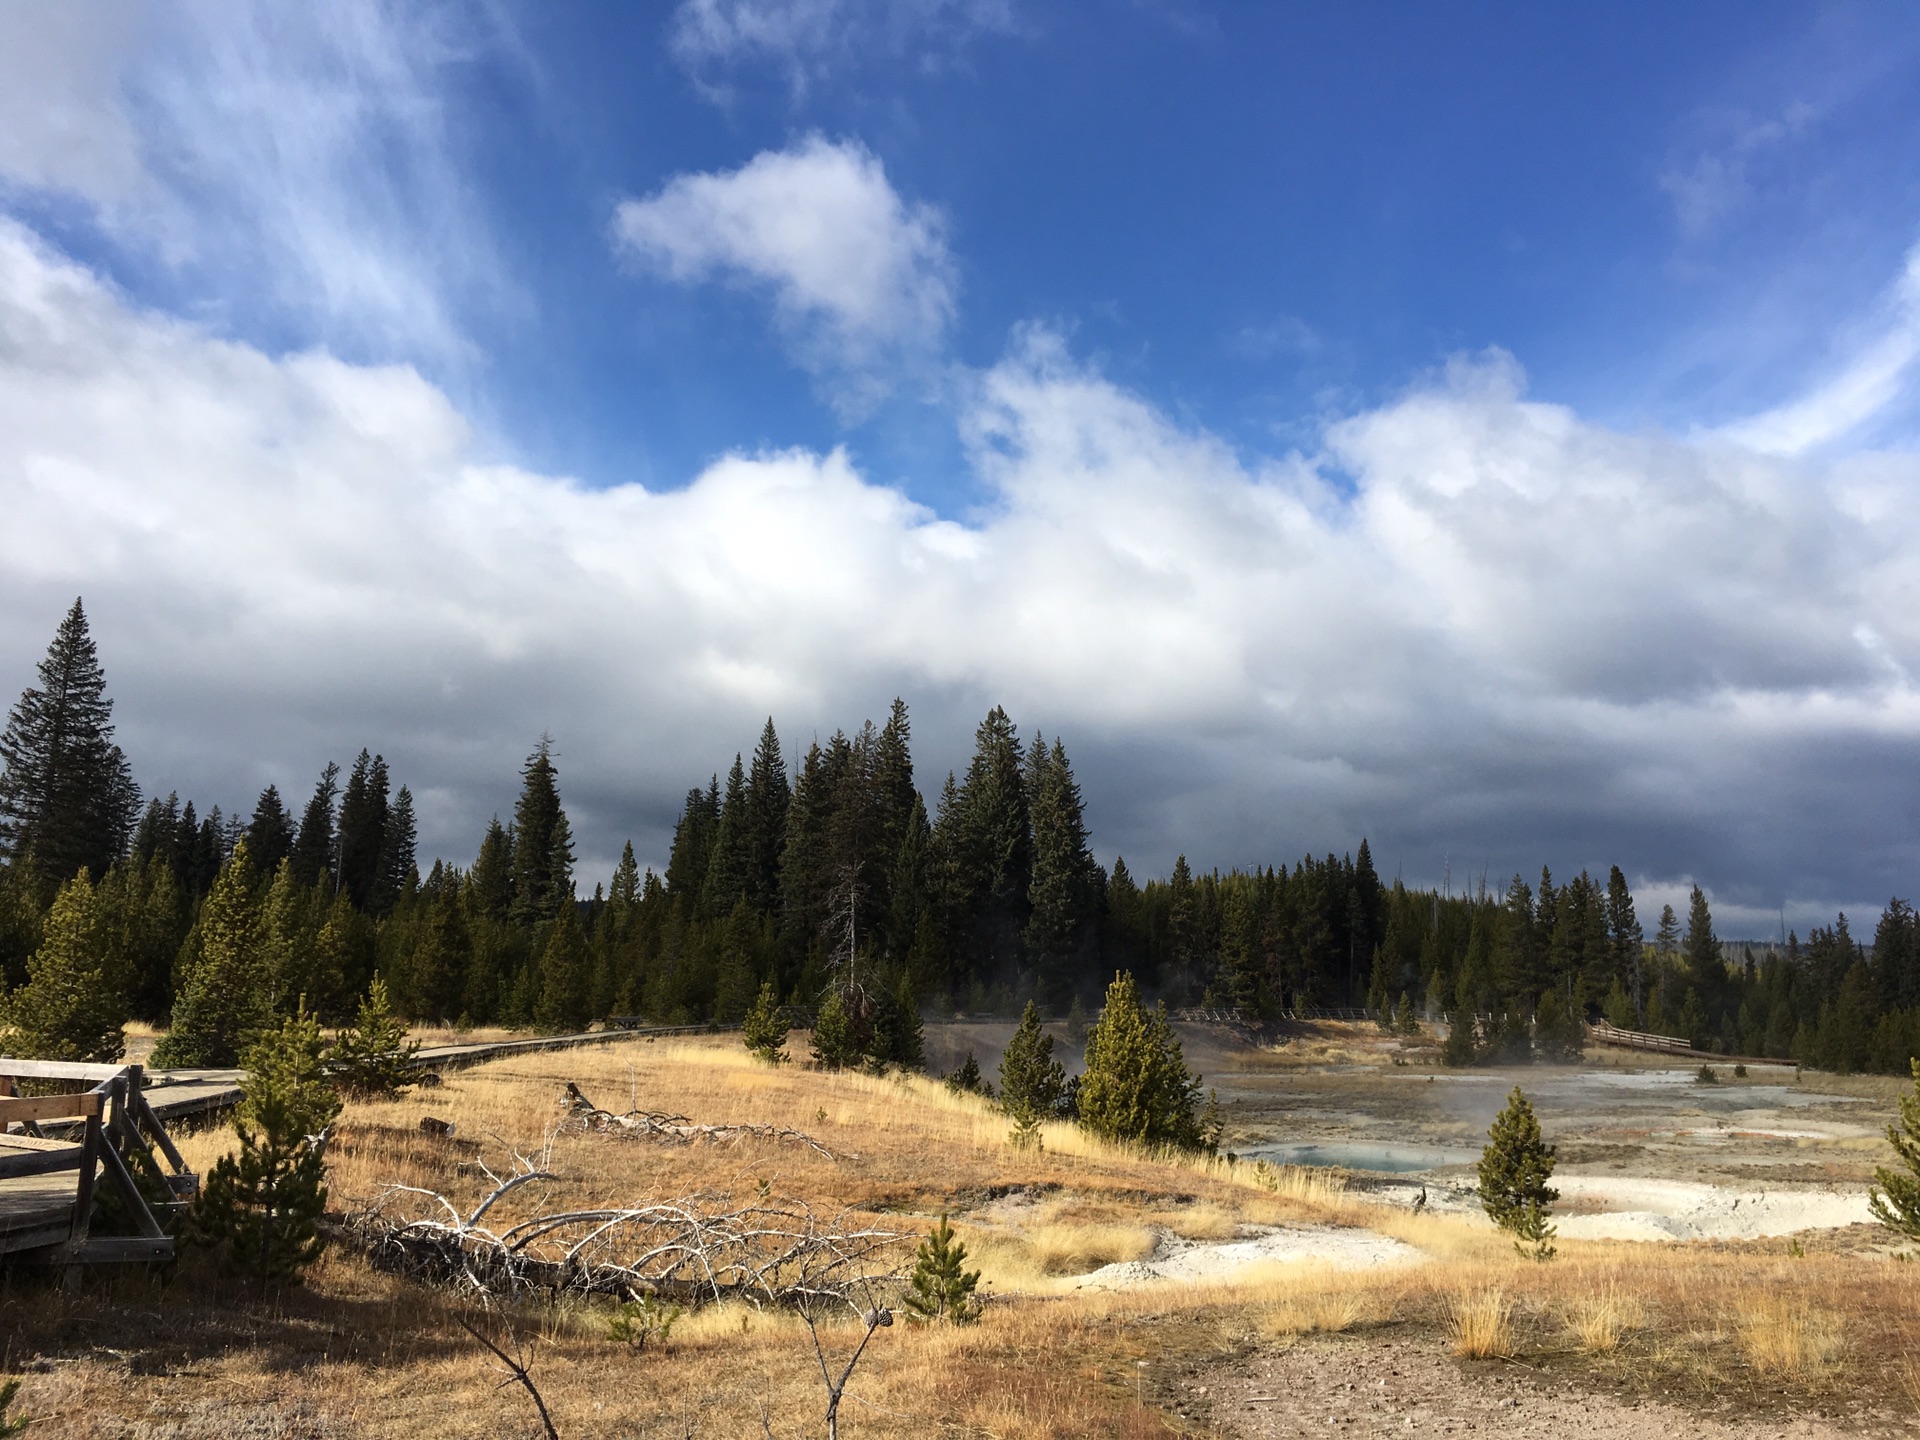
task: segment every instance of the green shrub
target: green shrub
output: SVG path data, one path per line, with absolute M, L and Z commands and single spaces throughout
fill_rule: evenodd
M 223 1156 L 211 1170 L 191 1213 L 190 1236 L 212 1250 L 233 1270 L 272 1286 L 298 1282 L 300 1270 L 317 1258 L 322 1244 L 316 1228 L 326 1202 L 324 1149 L 341 1101 L 327 1076 L 325 1049 L 316 1020 L 303 1009 L 251 1045 L 242 1058 L 248 1072 L 234 1124 L 241 1144 L 238 1154 Z
M 784 1048 L 790 1033 L 790 1027 L 771 982 L 764 982 L 754 1003 L 743 1020 L 743 1042 L 752 1053 L 769 1064 L 778 1066 L 787 1059 Z
M 1478 1164 L 1478 1192 L 1487 1215 L 1499 1228 L 1514 1235 L 1517 1250 L 1543 1261 L 1552 1257 L 1554 1228 L 1548 1221 L 1551 1205 L 1560 1195 L 1547 1185 L 1556 1164 L 1555 1149 L 1544 1142 L 1536 1114 L 1520 1089 L 1516 1087 L 1490 1129 L 1488 1143 Z
M 953 1325 L 969 1324 L 979 1316 L 979 1305 L 973 1296 L 981 1272 L 963 1270 L 968 1249 L 954 1237 L 945 1213 L 917 1249 L 915 1263 L 902 1304 L 919 1324 L 943 1321 Z
M 330 1069 L 340 1087 L 353 1096 L 399 1097 L 416 1082 L 418 1044 L 409 1040 L 406 1023 L 393 1013 L 385 981 L 376 974 L 365 997 L 359 1004 L 355 1025 L 341 1034 L 330 1052 Z

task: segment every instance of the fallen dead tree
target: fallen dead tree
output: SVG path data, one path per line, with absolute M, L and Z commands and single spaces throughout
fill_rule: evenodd
M 564 1105 L 568 1122 L 601 1133 L 687 1144 L 702 1142 L 729 1144 L 749 1137 L 804 1146 L 832 1162 L 838 1158 L 809 1134 L 796 1129 L 766 1124 L 697 1124 L 686 1116 L 634 1109 L 617 1115 L 594 1104 L 572 1081 L 566 1085 Z
M 397 1183 L 345 1219 L 342 1236 L 364 1251 L 377 1268 L 491 1297 L 535 1290 L 628 1297 L 655 1294 L 695 1305 L 736 1297 L 757 1305 L 810 1307 L 817 1302 L 841 1304 L 897 1279 L 898 1233 L 858 1223 L 849 1211 L 823 1217 L 803 1201 L 773 1198 L 763 1184 L 744 1205 L 717 1191 L 666 1202 L 541 1213 L 497 1230 L 483 1222 L 508 1195 L 557 1177 L 518 1157 L 515 1175 L 503 1180 L 465 1217 L 440 1193 Z

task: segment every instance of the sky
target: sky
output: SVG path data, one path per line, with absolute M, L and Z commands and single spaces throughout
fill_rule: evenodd
M 1701 883 L 1726 933 L 1761 938 L 1920 889 L 1920 10 L 1875 4 L 1258 6 L 1161 0 L 682 0 L 677 5 L 0 3 L 0 694 L 23 689 L 71 598 L 83 594 L 141 786 L 245 811 L 268 782 L 299 803 L 324 762 L 380 750 L 417 797 L 423 852 L 465 863 L 538 737 L 551 734 L 589 888 L 628 840 L 658 867 L 681 799 L 775 719 L 788 754 L 908 701 L 922 788 L 932 795 L 990 705 L 1068 747 L 1101 857 L 1147 875 L 1370 847 L 1386 874 L 1458 888 L 1621 865 L 1648 916 Z

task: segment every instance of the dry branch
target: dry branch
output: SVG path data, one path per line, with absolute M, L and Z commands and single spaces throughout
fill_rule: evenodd
M 442 1195 L 419 1187 L 390 1185 L 369 1205 L 349 1215 L 344 1228 L 380 1268 L 492 1295 L 537 1290 L 613 1295 L 658 1294 L 696 1305 L 732 1296 L 758 1304 L 848 1303 L 849 1295 L 898 1278 L 894 1255 L 903 1236 L 859 1223 L 845 1210 L 824 1219 L 802 1201 L 773 1199 L 759 1192 L 744 1206 L 714 1191 L 662 1203 L 539 1214 L 498 1230 L 481 1223 L 507 1193 L 553 1176 L 521 1160 L 519 1173 L 502 1181 L 466 1218 Z
M 687 1116 L 635 1109 L 618 1115 L 597 1106 L 582 1093 L 576 1084 L 568 1082 L 563 1103 L 568 1121 L 597 1132 L 639 1139 L 656 1139 L 671 1143 L 691 1144 L 702 1141 L 729 1144 L 748 1137 L 805 1146 L 832 1162 L 838 1158 L 814 1138 L 794 1128 L 763 1124 L 696 1124 Z

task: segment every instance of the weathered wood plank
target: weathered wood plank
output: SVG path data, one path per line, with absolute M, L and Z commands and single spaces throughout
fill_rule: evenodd
M 28 1177 L 79 1169 L 83 1159 L 83 1146 L 75 1144 L 59 1144 L 55 1142 L 52 1149 L 18 1150 L 0 1143 L 0 1180 Z M 9 1141 L 28 1137 L 4 1137 Z
M 101 1113 L 101 1096 L 96 1092 L 76 1094 L 18 1098 L 0 1096 L 0 1128 L 9 1123 L 65 1118 L 82 1118 Z
M 17 1078 L 89 1081 L 97 1083 L 114 1079 L 120 1076 L 126 1067 L 118 1065 L 74 1062 L 42 1061 L 0 1057 L 0 1075 Z

